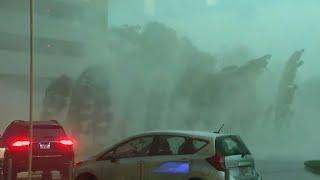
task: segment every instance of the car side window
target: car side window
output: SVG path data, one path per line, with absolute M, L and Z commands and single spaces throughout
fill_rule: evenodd
M 197 152 L 208 144 L 208 142 L 204 140 L 196 139 L 190 137 L 178 136 L 174 136 L 168 135 L 166 136 L 156 136 L 154 140 L 150 151 L 150 155 L 154 156 L 161 155 L 182 155 L 193 154 Z
M 185 137 L 173 136 L 172 137 L 168 137 L 167 140 L 170 146 L 170 149 L 172 153 L 172 155 L 178 155 L 179 153 L 179 148 L 185 143 L 186 139 Z
M 199 150 L 206 146 L 208 143 L 207 141 L 198 139 L 194 139 L 193 142 L 194 145 L 197 150 Z
M 115 150 L 110 150 L 112 151 L 108 151 L 104 153 L 101 157 L 98 158 L 101 160 L 109 160 L 113 157 L 114 151 Z
M 150 154 L 151 156 L 166 155 L 172 155 L 172 151 L 171 150 L 170 145 L 167 139 L 169 137 L 167 136 L 157 136 L 155 137 L 150 150 Z
M 178 154 L 180 155 L 193 154 L 197 152 L 208 144 L 208 142 L 204 140 L 196 139 L 194 139 L 189 137 L 187 138 L 186 138 L 185 142 L 179 147 L 179 151 Z
M 137 157 L 148 156 L 153 139 L 153 137 L 151 136 L 144 136 L 146 137 L 142 137 L 136 138 L 118 146 L 119 147 L 115 148 L 114 155 L 118 158 L 124 158 Z

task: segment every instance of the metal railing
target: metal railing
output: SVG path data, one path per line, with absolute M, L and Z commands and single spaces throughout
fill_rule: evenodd
M 33 70 L 34 50 L 33 51 L 34 46 L 34 35 L 33 28 L 34 24 L 33 9 L 33 0 L 29 0 L 29 25 L 30 41 L 30 45 L 29 49 L 30 49 L 29 69 L 29 133 L 30 143 L 29 147 L 28 164 L 28 180 L 31 180 L 32 172 L 32 157 L 33 131 L 33 72 L 34 74 Z

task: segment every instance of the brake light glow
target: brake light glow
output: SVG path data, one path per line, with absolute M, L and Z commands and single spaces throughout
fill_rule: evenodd
M 13 143 L 12 146 L 14 147 L 18 147 L 29 146 L 30 145 L 30 141 L 17 141 Z
M 61 140 L 58 142 L 64 145 L 69 146 L 73 145 L 73 142 L 70 140 Z
M 222 154 L 218 152 L 216 152 L 215 155 L 206 159 L 212 166 L 214 166 L 215 169 L 219 171 L 224 171 L 225 169 L 224 160 L 222 159 L 224 159 Z

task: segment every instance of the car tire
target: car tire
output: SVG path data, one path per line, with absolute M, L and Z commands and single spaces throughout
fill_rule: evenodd
M 11 180 L 17 180 L 17 178 L 18 172 L 16 170 L 12 170 Z M 7 171 L 3 173 L 3 180 L 8 180 L 8 174 L 7 170 L 4 171 Z
M 64 167 L 64 168 L 59 170 L 60 175 L 62 180 L 69 180 L 70 166 L 68 166 Z M 71 172 L 73 172 L 73 169 L 71 169 Z M 73 160 L 72 163 L 73 165 Z M 73 177 L 72 178 L 73 180 Z
M 8 167 L 9 169 L 8 165 L 9 167 L 9 159 L 7 158 L 6 157 L 3 163 L 3 178 L 4 180 L 8 180 L 9 172 L 7 171 L 9 171 Z M 14 166 L 13 161 L 12 164 L 12 169 L 11 176 L 11 180 L 16 180 L 17 178 L 18 172 Z
M 69 178 L 69 171 L 67 170 L 60 170 L 60 175 L 62 180 L 68 180 Z

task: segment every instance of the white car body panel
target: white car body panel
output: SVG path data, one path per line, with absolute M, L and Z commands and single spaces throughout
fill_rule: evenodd
M 80 165 L 75 168 L 75 178 L 84 173 L 89 173 L 95 176 L 99 180 L 187 180 L 191 178 L 199 178 L 202 180 L 224 180 L 224 172 L 218 171 L 210 164 L 205 159 L 215 154 L 215 138 L 222 136 L 226 136 L 226 134 L 218 134 L 209 132 L 189 131 L 153 131 L 130 137 L 111 147 L 106 152 L 129 140 L 136 138 L 148 136 L 184 136 L 204 140 L 208 142 L 206 146 L 194 154 L 177 155 L 150 156 L 118 159 L 115 163 L 110 160 L 101 160 L 99 161 L 91 160 Z M 249 160 L 253 162 L 252 156 L 250 154 Z M 230 180 L 235 180 L 231 175 Z M 162 165 L 165 170 L 163 172 Z M 236 171 L 231 173 L 235 173 Z

